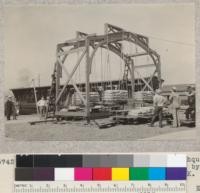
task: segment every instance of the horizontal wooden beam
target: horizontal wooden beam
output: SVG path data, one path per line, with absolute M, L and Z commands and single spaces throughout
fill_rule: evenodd
M 78 53 L 80 51 L 84 51 L 85 48 L 83 47 L 77 47 L 75 50 L 74 48 L 69 50 L 63 51 L 58 53 L 58 56 L 69 55 L 67 54 Z
M 130 57 L 136 57 L 141 56 L 148 55 L 150 54 L 146 52 L 142 52 L 140 53 L 139 53 L 128 55 Z
M 139 68 L 150 67 L 155 67 L 155 64 L 144 64 L 142 65 L 135 65 L 134 68 L 138 68 L 137 69 Z

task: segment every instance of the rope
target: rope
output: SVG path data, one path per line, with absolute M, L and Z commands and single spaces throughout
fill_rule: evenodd
M 105 56 L 104 69 L 104 84 L 107 89 L 107 80 L 106 82 L 107 74 L 107 58 Z M 106 52 L 104 55 L 106 56 Z
M 110 54 L 108 42 L 108 33 L 107 36 L 107 64 L 106 62 L 107 66 L 108 78 L 107 76 L 109 82 L 109 77 L 110 79 L 110 86 L 112 91 L 112 77 L 110 63 Z
M 95 82 L 96 78 L 96 56 L 94 54 L 94 63 L 93 68 L 94 68 L 93 72 L 94 76 L 93 74 L 94 80 Z
M 81 83 L 80 79 L 81 75 L 80 70 L 80 65 L 79 63 L 78 69 L 78 73 L 76 73 L 76 77 L 77 75 L 78 77 L 79 86 L 77 87 L 80 87 L 80 81 Z M 78 43 L 78 47 L 77 56 L 77 60 L 78 60 L 80 55 L 79 50 L 79 41 Z
M 102 47 L 101 50 L 101 56 L 100 60 L 101 64 L 101 85 L 103 88 L 103 65 L 102 56 L 103 52 L 102 54 Z
M 121 53 L 120 62 L 120 66 L 119 79 L 119 89 L 121 89 L 121 78 L 122 80 L 121 76 L 122 72 L 123 74 L 122 65 L 122 47 L 121 49 Z
M 123 52 L 123 46 L 124 32 L 122 32 L 122 36 L 121 49 L 121 56 L 120 60 L 121 58 L 120 62 L 121 60 L 120 65 L 120 77 L 123 72 L 122 66 L 124 61 Z M 123 78 L 121 77 L 119 82 L 120 86 L 119 85 L 120 89 L 123 89 L 123 81 L 122 83 L 123 79 L 122 81 Z

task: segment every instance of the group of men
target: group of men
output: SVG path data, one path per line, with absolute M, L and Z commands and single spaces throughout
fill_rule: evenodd
M 181 103 L 180 97 L 177 91 L 176 87 L 172 87 L 171 93 L 168 99 L 168 100 L 163 96 L 162 95 L 162 91 L 159 89 L 156 90 L 155 93 L 153 100 L 154 110 L 154 114 L 152 118 L 150 126 L 153 127 L 155 122 L 158 117 L 159 120 L 159 127 L 162 127 L 163 113 L 163 108 L 167 106 L 173 117 L 173 122 L 172 126 L 175 127 L 179 127 L 180 125 L 180 118 L 179 114 Z M 188 120 L 190 119 L 194 121 L 195 119 L 195 87 L 189 86 L 188 85 L 187 91 L 188 91 L 187 95 L 188 107 L 185 112 L 186 119 Z
M 19 106 L 15 99 L 13 98 L 15 97 L 9 96 L 8 95 L 7 101 L 5 103 L 5 114 L 8 121 L 11 119 L 11 115 L 13 118 L 13 120 L 16 120 L 17 118 L 18 113 L 19 115 Z
M 5 103 L 5 113 L 7 120 L 11 120 L 11 118 L 12 116 L 14 121 L 15 120 L 17 119 L 17 115 L 19 115 L 19 105 L 14 98 L 15 97 L 9 96 L 8 97 Z M 40 97 L 42 98 L 37 102 L 37 107 L 39 111 L 41 117 L 44 117 L 46 113 L 48 104 L 48 99 L 49 101 L 48 97 L 47 97 L 46 101 L 44 97 Z

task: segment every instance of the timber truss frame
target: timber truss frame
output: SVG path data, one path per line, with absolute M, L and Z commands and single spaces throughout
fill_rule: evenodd
M 90 115 L 90 94 L 89 96 L 90 88 L 90 78 L 92 63 L 95 54 L 99 48 L 105 48 L 114 53 L 123 59 L 125 65 L 124 70 L 124 74 L 123 78 L 124 80 L 128 79 L 128 73 L 130 73 L 131 81 L 132 93 L 132 97 L 134 96 L 135 88 L 135 78 L 134 74 L 137 73 L 139 77 L 144 82 L 144 86 L 143 90 L 148 87 L 149 89 L 153 91 L 153 89 L 150 83 L 154 75 L 157 73 L 157 75 L 160 87 L 161 87 L 161 68 L 160 57 L 157 52 L 149 47 L 149 39 L 145 36 L 127 31 L 119 27 L 106 23 L 104 27 L 105 31 L 105 35 L 88 34 L 81 32 L 76 32 L 76 38 L 57 45 L 57 57 L 55 65 L 56 89 L 56 93 L 55 106 L 58 111 L 58 106 L 62 96 L 70 81 L 71 82 L 75 90 L 80 98 L 84 103 L 86 112 L 86 116 L 89 121 Z M 86 72 L 85 76 L 86 92 L 86 98 L 83 97 L 79 89 L 76 84 L 73 80 L 73 76 L 84 57 L 86 58 L 85 66 Z M 132 43 L 142 48 L 143 52 L 130 55 L 123 53 L 121 41 L 127 41 Z M 70 74 L 64 64 L 67 57 L 74 52 L 77 53 L 81 53 L 77 59 L 77 61 Z M 149 80 L 147 81 L 143 78 L 137 70 L 137 68 L 144 68 L 150 66 L 154 66 L 155 70 Z M 147 55 L 152 59 L 152 64 L 147 64 L 138 66 L 134 65 L 134 58 Z M 66 73 L 67 79 L 63 87 L 60 92 L 60 87 L 61 69 Z

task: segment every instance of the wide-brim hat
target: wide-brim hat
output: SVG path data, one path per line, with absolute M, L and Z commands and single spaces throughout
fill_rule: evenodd
M 158 94 L 160 94 L 162 91 L 160 89 L 156 89 L 155 93 L 156 92 Z
M 172 88 L 172 91 L 176 91 L 177 89 L 174 85 Z

